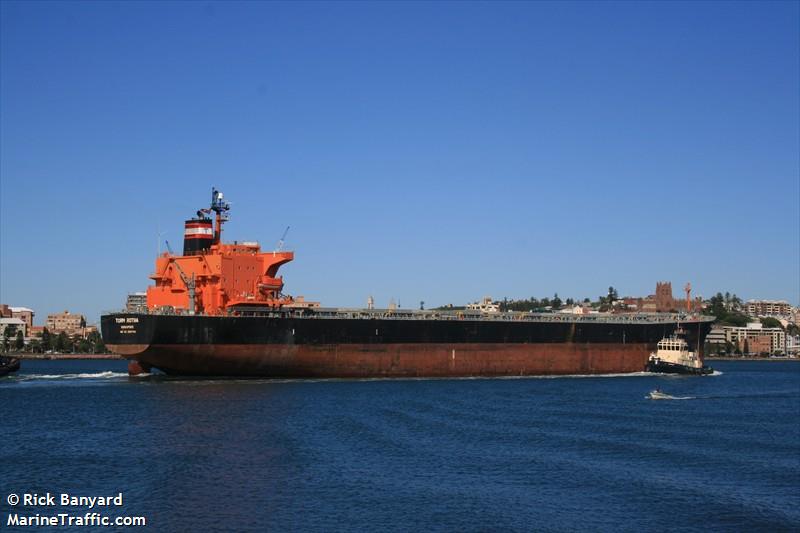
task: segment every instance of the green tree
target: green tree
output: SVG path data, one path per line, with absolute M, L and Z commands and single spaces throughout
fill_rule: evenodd
M 725 313 L 722 318 L 718 317 L 717 323 L 724 325 L 734 326 L 739 327 L 744 327 L 752 320 L 747 316 L 739 313 L 733 312 L 731 313 Z
M 779 320 L 773 317 L 765 317 L 760 319 L 761 323 L 764 328 L 779 328 L 783 329 L 783 326 Z
M 53 349 L 53 337 L 50 333 L 46 327 L 44 327 L 41 336 L 41 348 L 44 353 Z
M 741 302 L 740 298 L 727 292 L 723 295 L 719 291 L 715 296 L 711 297 L 708 302 L 707 312 L 716 317 L 719 324 L 741 327 L 752 321 L 750 317 L 739 311 Z
M 67 338 L 65 345 L 65 352 L 68 353 L 74 353 L 74 349 L 75 345 L 79 338 L 79 335 L 71 336 L 68 335 Z
M 613 304 L 613 302 L 619 299 L 617 290 L 612 286 L 611 285 L 608 289 L 608 302 L 609 304 Z
M 62 352 L 66 350 L 68 345 L 69 340 L 65 332 L 62 331 L 56 338 L 54 345 L 54 349 L 58 352 Z
M 725 353 L 727 354 L 731 354 L 734 352 L 735 348 L 734 344 L 726 340 L 725 345 Z
M 80 338 L 75 345 L 76 352 L 83 354 L 91 353 L 92 347 L 91 342 L 86 338 Z
M 562 304 L 562 300 L 559 298 L 557 293 L 555 293 L 552 301 L 551 304 L 554 310 L 557 310 L 561 308 Z
M 5 327 L 3 334 L 3 348 L 4 352 L 8 352 L 10 347 L 10 338 L 16 334 L 17 325 L 10 324 Z
M 711 297 L 709 301 L 709 312 L 714 316 L 718 318 L 724 318 L 727 312 L 723 295 L 719 291 L 715 296 Z
M 91 353 L 106 353 L 107 350 L 104 344 L 101 336 L 99 332 L 93 331 L 87 336 L 87 340 L 89 344 L 89 350 L 91 350 Z
M 17 351 L 21 351 L 24 347 L 25 345 L 23 332 L 20 329 L 17 333 L 15 343 L 15 347 Z

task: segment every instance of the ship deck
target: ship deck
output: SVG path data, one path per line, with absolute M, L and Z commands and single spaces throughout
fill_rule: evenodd
M 694 314 L 678 313 L 657 313 L 581 314 L 542 312 L 504 312 L 486 313 L 468 310 L 424 310 L 390 309 L 336 308 L 286 308 L 280 309 L 253 307 L 246 307 L 230 311 L 228 315 L 207 315 L 199 313 L 195 316 L 228 316 L 307 319 L 314 320 L 337 319 L 455 321 L 504 322 L 571 323 L 636 324 L 697 323 L 714 322 L 714 317 Z M 127 314 L 186 315 L 186 313 L 142 311 L 131 312 L 120 310 L 107 312 L 102 314 Z

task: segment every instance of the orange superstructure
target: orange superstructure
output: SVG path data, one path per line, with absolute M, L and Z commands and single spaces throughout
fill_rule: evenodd
M 251 307 L 280 307 L 292 302 L 292 298 L 282 294 L 283 280 L 277 274 L 279 267 L 295 258 L 293 252 L 276 251 L 262 253 L 258 243 L 243 243 L 225 244 L 221 242 L 222 225 L 227 219 L 225 213 L 229 207 L 222 199 L 222 193 L 212 189 L 212 208 L 199 210 L 196 218 L 186 221 L 183 255 L 175 255 L 170 252 L 162 254 L 156 261 L 154 273 L 150 277 L 156 284 L 147 289 L 147 307 L 152 311 L 173 311 L 179 314 L 194 314 L 217 315 L 228 314 Z M 204 215 L 216 211 L 216 228 L 212 231 L 211 220 Z

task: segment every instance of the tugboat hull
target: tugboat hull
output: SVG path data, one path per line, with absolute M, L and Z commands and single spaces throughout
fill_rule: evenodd
M 649 360 L 645 369 L 649 372 L 659 373 L 694 375 L 708 375 L 713 373 L 713 368 L 706 366 L 699 368 L 695 368 L 677 364 L 660 361 L 655 361 Z

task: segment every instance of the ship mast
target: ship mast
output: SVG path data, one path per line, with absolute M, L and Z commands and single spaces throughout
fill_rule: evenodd
M 212 187 L 212 200 L 210 209 L 216 213 L 216 227 L 215 227 L 213 244 L 221 244 L 222 224 L 229 220 L 227 212 L 230 210 L 230 205 L 223 200 L 223 193 Z

